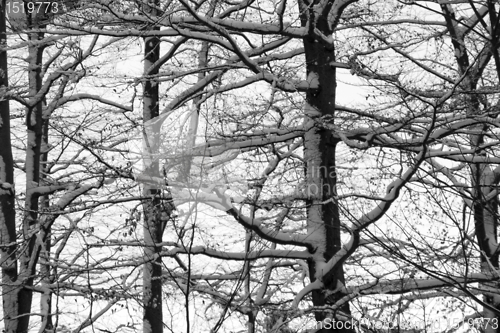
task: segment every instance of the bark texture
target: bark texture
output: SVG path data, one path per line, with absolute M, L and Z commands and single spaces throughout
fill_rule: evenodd
M 12 333 L 17 331 L 18 321 L 19 306 L 17 282 L 17 274 L 18 270 L 16 256 L 16 237 L 14 187 L 12 146 L 11 148 L 10 115 L 9 102 L 5 95 L 8 85 L 7 50 L 0 50 L 0 87 L 2 94 L 0 98 L 0 213 L 0 251 L 0 262 L 2 273 L 2 296 L 4 320 L 4 329 L 6 333 Z M 0 10 L 0 45 L 6 45 L 6 17 L 5 8 L 6 0 L 2 0 Z
M 304 134 L 304 152 L 306 164 L 306 189 L 309 199 L 307 203 L 307 215 L 308 233 L 317 244 L 313 259 L 309 261 L 309 267 L 311 282 L 320 279 L 323 283 L 323 288 L 312 291 L 312 298 L 314 306 L 320 307 L 331 306 L 345 296 L 341 291 L 335 291 L 340 282 L 343 286 L 345 281 L 344 272 L 342 264 L 333 274 L 327 274 L 321 270 L 321 266 L 340 250 L 342 245 L 341 241 L 340 218 L 338 204 L 335 199 L 337 182 L 335 162 L 337 141 L 330 131 L 321 126 L 321 120 L 328 119 L 333 120 L 335 115 L 336 79 L 336 70 L 329 64 L 335 61 L 335 51 L 333 43 L 322 41 L 315 29 L 325 36 L 331 36 L 335 25 L 335 18 L 332 22 L 329 13 L 336 8 L 338 16 L 342 10 L 341 1 L 330 1 L 324 2 L 316 1 L 314 5 L 302 6 L 301 25 L 309 27 L 309 35 L 303 39 L 307 66 L 307 80 L 313 88 L 307 92 L 305 114 L 310 129 Z M 332 330 L 343 332 L 353 332 L 335 319 L 339 313 L 350 314 L 349 304 L 345 303 L 332 311 L 315 311 L 316 321 L 322 321 L 328 318 L 336 329 L 330 328 L 328 324 L 318 332 L 324 332 Z
M 144 196 L 150 198 L 143 204 L 144 216 L 144 253 L 147 261 L 143 268 L 143 304 L 144 308 L 143 333 L 163 333 L 162 308 L 162 260 L 160 255 L 161 247 L 155 244 L 162 242 L 162 235 L 163 231 L 161 217 L 161 190 L 149 185 L 144 185 Z M 145 44 L 144 71 L 145 76 L 151 78 L 144 81 L 143 90 L 143 120 L 145 124 L 151 121 L 159 116 L 159 85 L 154 77 L 158 72 L 158 67 L 154 66 L 160 56 L 160 39 L 156 37 L 147 37 L 143 39 Z M 154 156 L 159 144 L 159 130 L 156 125 L 145 125 L 145 139 L 147 143 L 145 149 L 149 150 L 150 158 L 145 160 L 146 173 L 151 176 L 160 177 L 159 162 Z M 154 14 L 155 10 L 151 7 L 146 5 L 144 9 L 146 13 Z M 158 5 L 156 1 L 151 5 Z
M 488 163 L 470 163 L 470 176 L 472 199 L 472 213 L 474 217 L 475 233 L 480 250 L 481 272 L 487 274 L 495 274 L 499 267 L 498 241 L 497 237 L 498 223 L 498 195 L 491 195 L 498 183 L 493 171 Z M 477 64 L 471 63 L 466 45 L 465 38 L 468 31 L 460 27 L 455 13 L 451 5 L 442 5 L 441 8 L 449 30 L 455 52 L 455 59 L 459 73 L 463 78 L 460 87 L 465 91 L 472 93 L 463 96 L 464 105 L 468 117 L 481 116 L 482 110 L 478 95 L 474 93 L 477 89 L 479 81 L 486 65 L 493 56 L 498 71 L 500 69 L 496 41 L 491 43 L 491 47 L 484 50 Z M 483 332 L 488 333 L 498 332 L 498 323 L 500 319 L 500 296 L 489 293 L 483 296 L 483 313 L 484 323 Z M 486 157 L 487 151 L 479 149 L 485 142 L 485 138 L 489 125 L 481 124 L 474 129 L 476 134 L 469 134 L 470 147 L 477 150 L 476 157 Z M 493 15 L 491 22 L 492 26 L 492 35 L 496 35 L 498 31 L 498 23 L 496 19 L 495 8 L 488 8 L 489 15 Z M 498 282 L 484 283 L 484 288 L 492 289 L 499 289 Z

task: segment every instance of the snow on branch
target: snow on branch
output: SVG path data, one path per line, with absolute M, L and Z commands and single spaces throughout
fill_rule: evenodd
M 266 250 L 247 252 L 229 252 L 212 249 L 202 246 L 194 246 L 191 248 L 179 247 L 161 252 L 161 256 L 165 256 L 170 257 L 179 254 L 199 255 L 200 254 L 215 258 L 230 260 L 237 260 L 241 261 L 250 260 L 255 260 L 263 258 L 277 258 L 300 259 L 306 259 L 310 257 L 309 251 L 278 250 Z

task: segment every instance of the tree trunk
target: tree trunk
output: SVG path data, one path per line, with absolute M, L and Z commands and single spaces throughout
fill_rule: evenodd
M 486 198 L 494 190 L 495 182 L 493 172 L 488 164 L 480 163 L 470 163 L 472 195 L 472 213 L 474 217 L 476 239 L 480 250 L 481 273 L 496 275 L 499 267 L 499 256 L 497 250 L 498 244 L 497 240 L 498 218 L 498 197 Z M 464 91 L 473 92 L 477 90 L 477 85 L 480 78 L 471 67 L 465 40 L 465 35 L 458 25 L 458 21 L 451 5 L 441 5 L 441 6 L 452 40 L 459 74 L 464 77 L 460 85 Z M 498 325 L 500 309 L 500 297 L 487 294 L 483 296 L 483 315 L 484 320 L 483 332 L 488 333 L 498 332 Z M 481 109 L 477 94 L 472 93 L 465 96 L 463 101 L 469 117 L 481 115 Z M 488 125 L 479 125 L 475 127 L 477 134 L 469 135 L 470 144 L 473 149 L 479 148 L 484 142 L 485 135 L 488 129 Z M 498 283 L 485 283 L 483 287 L 498 289 Z M 487 152 L 478 150 L 477 156 L 485 156 Z M 496 43 L 492 43 L 491 53 L 498 53 L 493 49 Z
M 335 61 L 335 51 L 333 45 L 321 42 L 312 32 L 303 41 L 307 66 L 307 79 L 312 85 L 319 84 L 319 88 L 311 88 L 306 95 L 306 105 L 305 114 L 309 126 L 314 125 L 304 134 L 304 153 L 306 164 L 306 192 L 308 196 L 307 207 L 307 221 L 308 233 L 317 245 L 313 260 L 309 260 L 309 267 L 311 283 L 320 278 L 325 287 L 312 291 L 313 305 L 317 307 L 332 306 L 345 295 L 340 291 L 333 292 L 341 282 L 342 286 L 345 281 L 342 265 L 329 279 L 323 280 L 324 273 L 319 267 L 341 249 L 340 218 L 338 204 L 335 198 L 337 193 L 336 186 L 337 182 L 336 175 L 335 158 L 337 142 L 333 137 L 331 132 L 321 126 L 319 120 L 323 117 L 334 118 L 336 90 L 336 72 L 334 67 L 330 66 L 331 62 Z M 313 11 L 311 7 L 303 13 L 301 18 L 303 26 L 316 20 L 316 28 L 326 36 L 331 36 L 334 28 L 329 25 L 328 15 L 335 1 L 329 1 L 321 11 Z M 332 330 L 343 332 L 355 332 L 350 329 L 346 329 L 344 323 L 335 321 L 337 311 L 341 311 L 345 314 L 350 314 L 349 304 L 345 303 L 331 313 L 327 311 L 315 311 L 316 321 L 322 321 L 328 318 L 334 328 L 325 325 L 319 332 L 324 332 Z
M 497 251 L 498 207 L 498 200 L 496 196 L 490 199 L 486 198 L 494 190 L 494 176 L 489 164 L 470 163 L 472 195 L 472 211 L 474 218 L 476 238 L 480 249 L 481 272 L 487 274 L 497 274 L 492 270 L 498 270 L 499 264 L 499 257 Z M 458 25 L 452 6 L 442 4 L 442 9 L 452 40 L 459 74 L 464 76 L 460 86 L 465 91 L 473 92 L 477 90 L 477 85 L 480 75 L 476 75 L 475 71 L 470 69 L 470 63 L 465 40 L 465 35 Z M 498 325 L 500 309 L 500 296 L 483 295 L 484 308 L 483 313 L 484 323 L 483 332 L 488 333 L 498 332 Z M 480 103 L 476 94 L 468 94 L 464 99 L 467 116 L 472 117 L 482 114 Z M 481 146 L 484 142 L 485 133 L 488 129 L 487 125 L 479 125 L 475 128 L 479 134 L 473 134 L 469 135 L 470 144 L 473 149 Z M 498 283 L 485 283 L 484 287 L 498 289 Z M 485 155 L 486 151 L 478 151 L 477 156 Z
M 163 230 L 161 216 L 161 190 L 145 183 L 144 188 L 144 195 L 149 198 L 143 205 L 145 223 L 143 228 L 144 236 L 144 250 L 146 262 L 143 269 L 143 304 L 144 308 L 143 333 L 163 333 L 162 306 L 162 259 L 160 255 L 161 247 L 154 245 L 161 242 Z M 145 80 L 143 87 L 143 120 L 145 124 L 144 130 L 146 135 L 145 139 L 147 144 L 144 149 L 148 149 L 150 155 L 145 160 L 146 175 L 160 178 L 159 161 L 154 155 L 158 151 L 159 141 L 159 130 L 156 125 L 146 125 L 159 116 L 159 85 L 154 76 L 159 73 L 157 66 L 153 66 L 160 58 L 160 39 L 156 37 L 145 37 L 144 41 L 145 45 L 144 74 L 151 77 Z M 157 10 L 145 4 L 144 11 L 149 14 L 154 15 Z M 159 1 L 153 1 L 152 5 L 157 6 Z M 159 30 L 158 26 L 152 29 Z
M 52 290 L 48 287 L 55 282 L 53 271 L 49 263 L 51 250 L 51 223 L 46 223 L 48 219 L 46 219 L 47 215 L 41 216 L 41 226 L 44 230 L 44 234 L 45 238 L 42 250 L 46 263 L 40 265 L 40 274 L 42 287 L 46 287 L 48 291 L 43 293 L 40 297 L 41 321 L 39 332 L 51 332 L 54 328 L 52 320 Z M 48 160 L 49 134 L 49 119 L 44 119 L 43 124 L 42 151 L 41 164 L 42 171 L 41 179 L 42 183 L 50 171 L 47 164 Z M 40 208 L 43 212 L 48 210 L 50 204 L 49 195 L 43 195 L 40 199 Z
M 39 186 L 40 176 L 41 151 L 43 128 L 43 122 L 42 118 L 43 106 L 42 100 L 38 100 L 33 106 L 28 108 L 26 120 L 28 144 L 26 150 L 26 185 L 25 214 L 23 220 L 23 237 L 22 250 L 20 254 L 20 262 L 19 281 L 20 285 L 19 296 L 19 313 L 20 317 L 19 322 L 18 332 L 27 332 L 29 327 L 30 315 L 25 315 L 31 312 L 33 293 L 32 288 L 38 259 L 39 247 L 34 253 L 37 240 L 37 234 L 39 202 L 39 194 L 34 189 Z M 41 88 L 42 83 L 41 72 L 43 52 L 43 48 L 37 43 L 29 46 L 29 91 L 32 102 Z M 43 33 L 31 33 L 29 37 L 33 42 L 43 38 Z
M 4 320 L 4 329 L 6 333 L 13 333 L 17 331 L 18 321 L 19 305 L 17 288 L 16 284 L 17 280 L 16 240 L 15 203 L 14 190 L 13 161 L 10 130 L 10 114 L 9 101 L 5 95 L 8 85 L 7 51 L 0 49 L 0 84 L 3 94 L 0 99 L 0 209 L 0 242 L 2 245 L 0 248 L 0 263 L 2 271 L 2 300 Z M 0 45 L 6 45 L 6 15 L 5 8 L 6 0 L 2 0 L 0 11 Z

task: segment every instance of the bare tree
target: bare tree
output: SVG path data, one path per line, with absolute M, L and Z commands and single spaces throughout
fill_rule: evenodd
M 27 189 L 16 197 L 23 200 L 24 240 L 17 240 L 15 218 L 9 204 L 14 202 L 12 169 L 24 162 L 13 162 L 11 146 L 0 147 L 6 168 L 2 180 L 2 249 L 3 266 L 3 298 L 14 303 L 17 290 L 38 291 L 62 301 L 63 295 L 87 302 L 86 316 L 72 328 L 78 332 L 91 325 L 105 330 L 106 311 L 117 311 L 117 306 L 140 309 L 122 329 L 132 329 L 141 321 L 144 331 L 230 331 L 267 332 L 379 330 L 373 323 L 383 323 L 393 329 L 431 330 L 434 321 L 455 316 L 463 319 L 457 326 L 470 326 L 490 332 L 498 330 L 497 158 L 498 132 L 498 6 L 490 1 L 470 3 L 331 1 L 178 2 L 96 1 L 58 18 L 49 25 L 30 30 L 32 55 L 59 47 L 74 54 L 44 73 L 40 58 L 30 56 L 32 83 L 26 99 L 19 88 L 7 97 L 20 102 L 46 122 L 28 123 L 31 146 L 22 172 L 32 171 Z M 114 45 L 117 57 L 127 58 L 137 39 L 143 43 L 140 74 L 109 75 L 92 62 L 93 55 Z M 65 107 L 83 99 L 96 103 L 74 118 L 59 121 Z M 63 316 L 48 306 L 42 316 L 47 331 Z M 3 306 L 12 328 L 32 306 L 19 311 Z M 84 82 L 97 81 L 102 91 L 96 95 Z M 71 254 L 69 243 L 79 240 L 85 247 Z M 43 146 L 53 141 L 56 147 L 45 156 Z M 103 98 L 110 88 L 122 97 Z M 2 126 L 2 135 L 8 138 L 11 129 L 16 127 Z M 71 82 L 85 91 L 69 93 Z M 14 155 L 23 140 L 15 137 Z M 101 79 L 89 74 L 90 69 L 106 77 Z M 138 61 L 128 59 L 130 73 Z M 42 139 L 46 125 L 50 140 Z M 450 324 L 441 330 L 454 331 Z
M 71 221 L 70 214 L 79 210 L 75 201 L 93 190 L 101 188 L 116 176 L 115 172 L 110 173 L 91 167 L 84 177 L 78 170 L 83 163 L 77 161 L 88 146 L 80 141 L 80 148 L 73 152 L 74 137 L 65 136 L 72 125 L 57 114 L 69 104 L 86 99 L 98 101 L 113 108 L 117 107 L 127 111 L 131 108 L 92 94 L 68 94 L 68 90 L 78 84 L 86 75 L 85 62 L 92 58 L 96 48 L 105 47 L 106 43 L 97 46 L 98 37 L 90 38 L 90 43 L 84 50 L 80 46 L 81 39 L 71 39 L 63 35 L 47 36 L 41 30 L 46 30 L 46 23 L 39 20 L 47 11 L 26 9 L 24 30 L 19 31 L 20 39 L 10 38 L 7 45 L 6 10 L 14 10 L 4 2 L 2 6 L 4 73 L 4 104 L 2 111 L 3 120 L 1 129 L 3 138 L 2 157 L 5 161 L 2 165 L 2 187 L 5 191 L 2 201 L 2 245 L 2 272 L 3 321 L 7 332 L 28 332 L 34 325 L 30 323 L 33 311 L 35 293 L 41 294 L 40 303 L 41 323 L 37 326 L 40 332 L 50 331 L 57 327 L 58 316 L 54 324 L 53 317 L 60 310 L 52 304 L 53 293 L 60 297 L 63 289 L 66 262 L 60 267 L 57 262 L 75 230 L 76 224 L 61 233 L 58 217 L 65 216 Z M 100 317 L 104 312 L 95 314 L 91 312 L 89 319 L 80 323 L 80 329 L 91 325 L 95 319 Z M 20 57 L 17 49 L 27 50 L 28 56 Z M 82 208 L 89 214 L 97 204 L 88 208 Z M 110 305 L 116 303 L 119 298 L 111 297 Z M 92 286 L 88 285 L 88 291 L 83 293 L 92 295 Z M 23 180 L 15 185 L 14 176 Z M 14 112 L 10 112 L 11 105 L 15 101 Z M 80 289 L 73 283 L 71 288 Z M 20 67 L 23 71 L 11 70 Z M 52 6 L 49 2 L 41 6 Z M 11 55 L 8 63 L 7 52 Z M 68 276 L 75 275 L 73 270 Z M 13 73 L 8 80 L 8 73 Z M 55 245 L 55 252 L 50 251 Z M 77 253 L 75 260 L 81 255 Z M 26 41 L 21 40 L 26 35 Z

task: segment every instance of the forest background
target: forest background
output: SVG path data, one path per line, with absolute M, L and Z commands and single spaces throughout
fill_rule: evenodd
M 499 154 L 500 6 L 493 0 L 378 1 L 368 0 L 160 0 L 32 1 L 2 0 L 0 10 L 0 253 L 3 331 L 8 332 L 329 332 L 499 332 L 500 311 L 498 222 Z

